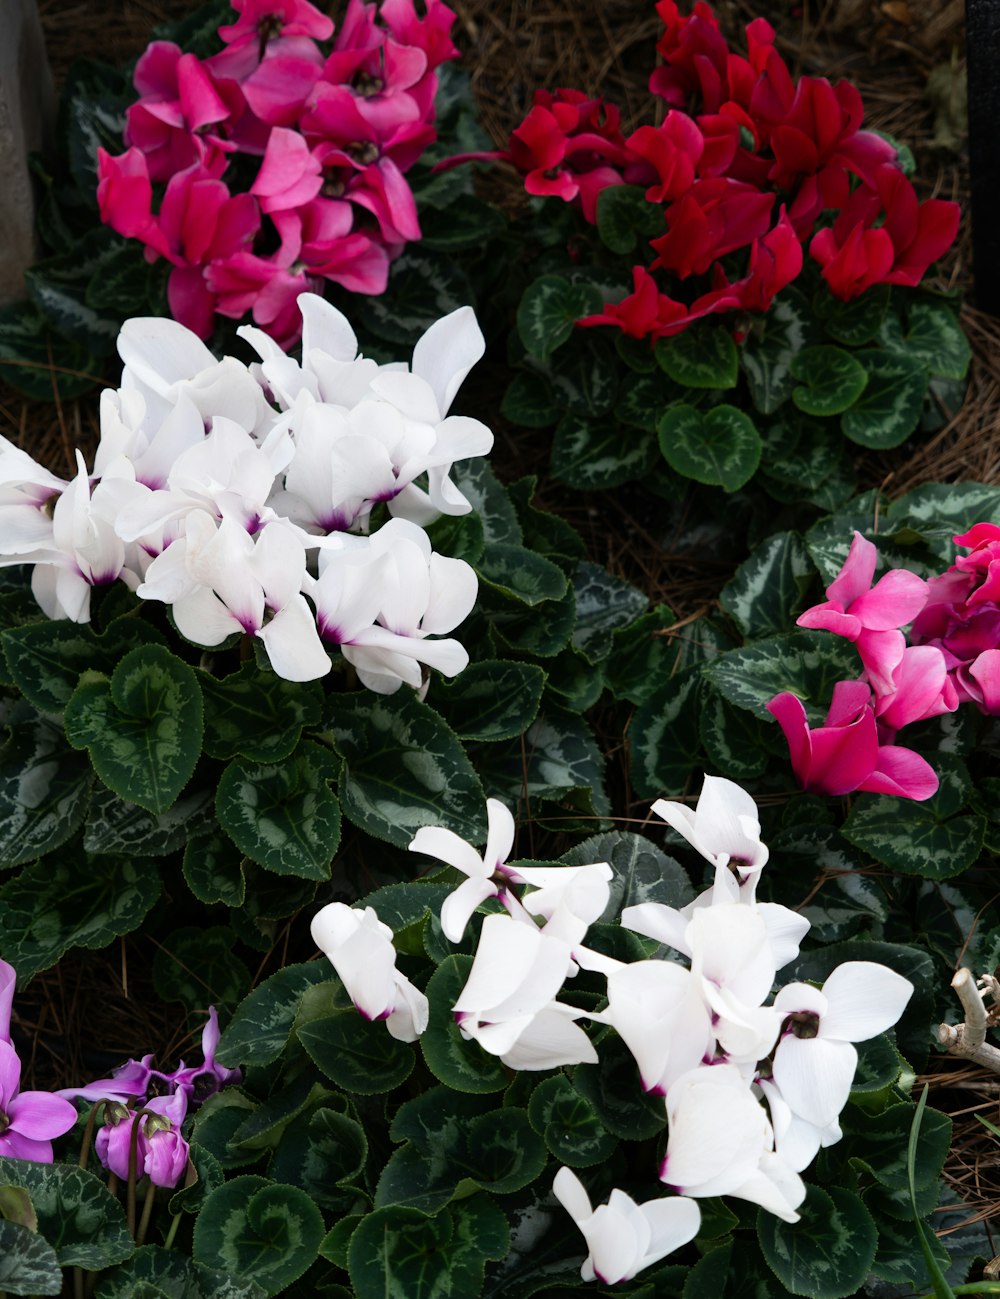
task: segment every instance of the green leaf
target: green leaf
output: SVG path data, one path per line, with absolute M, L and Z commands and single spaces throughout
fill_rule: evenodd
M 598 565 L 585 561 L 578 564 L 573 577 L 577 618 L 572 640 L 573 647 L 592 663 L 599 663 L 608 658 L 612 650 L 611 636 L 614 631 L 628 626 L 645 611 L 649 601 L 643 593 L 622 579 L 614 576 Z
M 686 387 L 709 389 L 727 389 L 735 386 L 738 378 L 739 358 L 736 346 L 729 332 L 714 323 L 693 325 L 674 337 L 661 339 L 655 344 L 655 357 L 660 366 L 672 379 Z
M 884 1186 L 892 1191 L 908 1191 L 912 1185 L 914 1191 L 936 1186 L 949 1151 L 952 1132 L 952 1121 L 945 1115 L 930 1109 L 924 1111 L 917 1136 L 911 1150 L 909 1139 L 914 1120 L 914 1105 L 906 1103 L 891 1105 L 880 1114 L 872 1115 L 856 1106 L 849 1106 L 843 1115 L 845 1138 L 850 1140 L 851 1162 L 863 1166 Z
M 529 352 L 544 361 L 572 336 L 577 321 L 584 316 L 600 312 L 603 306 L 602 295 L 595 286 L 585 283 L 573 283 L 557 275 L 542 275 L 526 289 L 518 306 L 516 319 L 518 335 Z
M 609 902 L 599 919 L 608 924 L 620 918 L 623 908 L 649 902 L 655 902 L 678 909 L 693 900 L 694 893 L 687 876 L 680 864 L 643 836 L 632 832 L 612 831 L 594 836 L 576 845 L 560 858 L 568 865 L 581 865 L 602 862 L 608 863 L 614 872 L 609 889 Z
M 575 414 L 566 414 L 556 428 L 552 444 L 551 461 L 553 477 L 568 486 L 581 490 L 605 490 L 642 477 L 651 464 L 656 445 L 651 434 L 625 427 L 608 418 L 588 419 Z
M 89 761 L 68 747 L 60 728 L 42 717 L 30 714 L 25 720 L 15 717 L 9 724 L 9 734 L 0 751 L 0 864 L 10 866 L 30 861 L 61 846 L 77 832 L 86 814 L 92 779 Z
M 533 1092 L 528 1111 L 532 1126 L 543 1138 L 551 1154 L 562 1164 L 575 1168 L 586 1168 L 610 1159 L 618 1140 L 605 1129 L 592 1105 L 578 1092 L 564 1075 L 558 1073 L 543 1080 Z
M 62 1291 L 63 1274 L 52 1246 L 43 1238 L 18 1223 L 0 1219 L 0 1291 L 16 1295 L 60 1295 Z
M 383 295 L 359 296 L 352 302 L 355 323 L 372 331 L 378 338 L 397 346 L 413 346 L 424 332 L 440 318 L 475 300 L 468 278 L 455 259 L 434 254 L 411 245 L 392 263 L 387 291 Z
M 490 1055 L 476 1042 L 462 1038 L 451 1009 L 465 985 L 472 962 L 472 957 L 454 955 L 445 959 L 431 977 L 425 989 L 430 1005 L 428 1026 L 420 1039 L 420 1045 L 426 1064 L 436 1078 L 456 1092 L 476 1094 L 496 1092 L 506 1086 L 508 1079 L 507 1071 L 497 1057 Z
M 134 1251 L 134 1244 L 119 1203 L 96 1175 L 69 1164 L 46 1164 L 0 1157 L 0 1184 L 20 1186 L 29 1192 L 38 1220 L 38 1231 L 52 1247 L 61 1267 L 79 1266 L 94 1271 L 122 1262 Z
M 815 296 L 814 307 L 829 335 L 839 342 L 849 346 L 858 347 L 872 340 L 879 331 L 890 301 L 890 291 L 887 285 L 877 285 L 855 298 L 847 301 L 835 297 L 824 286 Z
M 712 686 L 702 690 L 699 723 L 699 735 L 710 763 L 723 776 L 736 781 L 748 780 L 761 776 L 767 765 L 768 756 L 765 744 L 765 728 L 760 719 L 746 710 L 735 708 Z
M 694 667 L 680 671 L 658 688 L 637 709 L 629 729 L 631 775 L 636 794 L 642 799 L 683 792 L 690 773 L 699 763 L 701 748 L 699 724 L 699 698 L 700 668 Z
M 768 312 L 755 322 L 740 352 L 740 361 L 747 378 L 754 407 L 763 414 L 772 414 L 790 397 L 794 386 L 791 364 L 797 354 L 819 341 L 820 331 L 808 301 L 793 287 L 788 287 L 776 298 Z
M 603 816 L 611 811 L 604 783 L 605 760 L 587 723 L 579 715 L 551 706 L 526 732 L 523 742 L 510 747 L 493 747 L 482 755 L 479 764 L 484 780 L 498 797 L 506 797 L 512 804 L 543 799 L 569 803 L 578 810 Z
M 681 403 L 667 410 L 659 421 L 658 438 L 661 451 L 670 466 L 679 474 L 710 486 L 721 486 L 729 493 L 743 486 L 754 475 L 760 460 L 762 444 L 754 424 L 747 415 L 731 405 L 716 406 L 703 415 L 692 406 Z
M 176 1249 L 169 1250 L 153 1245 L 139 1247 L 127 1262 L 102 1275 L 94 1293 L 94 1299 L 181 1299 L 264 1299 L 264 1290 L 253 1280 L 231 1275 L 216 1268 L 196 1263 Z
M 267 1296 L 277 1295 L 303 1273 L 316 1258 L 325 1232 L 322 1216 L 310 1197 L 302 1189 L 282 1184 L 268 1184 L 263 1178 L 241 1175 L 212 1193 L 195 1222 L 193 1246 L 194 1261 L 210 1266 L 221 1266 L 226 1272 L 256 1281 Z
M 802 411 L 811 416 L 833 416 L 845 411 L 854 404 L 864 390 L 868 381 L 868 373 L 865 367 L 849 353 L 840 348 L 828 345 L 819 345 L 804 349 L 791 360 L 790 369 L 793 376 L 800 384 L 792 393 L 793 402 Z
M 505 391 L 500 410 L 502 416 L 513 423 L 529 428 L 546 428 L 557 423 L 560 412 L 555 402 L 551 384 L 544 376 L 533 372 L 517 372 Z
M 761 640 L 745 647 L 720 654 L 705 666 L 704 673 L 730 704 L 750 710 L 763 720 L 771 718 L 765 704 L 779 692 L 791 691 L 808 704 L 827 706 L 835 683 L 858 676 L 859 666 L 856 651 L 851 643 L 823 632 L 797 631 L 790 635 Z
M 489 1111 L 489 1103 L 437 1086 L 400 1105 L 392 1124 L 391 1139 L 407 1143 L 392 1154 L 381 1175 L 375 1195 L 375 1206 L 404 1205 L 431 1215 L 455 1198 L 461 1198 L 479 1187 L 495 1194 L 509 1194 L 522 1189 L 537 1178 L 548 1158 L 543 1142 L 532 1129 L 525 1110 L 510 1106 Z
M 115 622 L 102 637 L 97 636 L 90 625 L 63 621 L 45 621 L 5 630 L 2 637 L 3 652 L 14 683 L 30 702 L 42 712 L 61 713 L 76 687 L 83 671 L 96 669 L 110 673 L 121 654 L 138 643 L 159 640 L 158 633 L 148 624 L 131 618 Z
M 509 1245 L 509 1232 L 505 1215 L 483 1194 L 450 1206 L 431 1218 L 410 1207 L 392 1206 L 378 1209 L 364 1218 L 351 1237 L 348 1253 L 348 1267 L 356 1299 L 467 1299 L 481 1293 L 486 1259 L 502 1259 Z
M 917 427 L 928 386 L 927 370 L 915 359 L 877 349 L 856 352 L 856 358 L 866 369 L 868 380 L 863 393 L 842 416 L 841 425 L 846 437 L 867 448 L 881 450 L 897 447 L 911 435 Z
M 218 1007 L 235 1005 L 252 981 L 249 970 L 234 952 L 235 936 L 227 926 L 193 926 L 178 928 L 165 937 L 157 948 L 152 965 L 153 980 L 158 996 L 165 1001 L 179 1001 L 192 1011 L 211 1003 Z
M 275 874 L 292 875 L 311 880 L 328 880 L 340 839 L 340 805 L 327 786 L 326 754 L 316 746 L 304 743 L 294 756 L 276 765 L 258 763 L 239 757 L 229 764 L 219 780 L 216 798 L 216 810 L 221 827 L 243 854 Z
M 111 857 L 85 859 L 75 854 L 62 853 L 26 867 L 0 889 L 0 933 L 4 933 L 4 956 L 25 980 L 55 964 L 68 948 L 75 946 L 97 949 L 107 946 L 114 938 L 137 929 L 162 890 L 155 864 L 147 860 L 134 862 Z
M 361 1176 L 368 1152 L 368 1144 L 363 1127 L 358 1121 L 331 1108 L 323 1107 L 296 1118 L 282 1134 L 280 1143 L 272 1159 L 269 1171 L 274 1180 L 301 1187 L 322 1209 L 341 1214 L 357 1200 L 357 1193 L 352 1184 Z
M 382 1094 L 401 1084 L 412 1072 L 415 1055 L 413 1047 L 393 1037 L 382 1021 L 368 1022 L 353 1007 L 302 1026 L 297 1030 L 298 1038 L 317 1067 L 341 1089 L 361 1095 Z
M 221 902 L 230 907 L 240 907 L 245 899 L 245 882 L 241 855 L 227 836 L 217 830 L 208 835 L 189 841 L 185 849 L 183 861 L 184 878 L 196 899 L 209 905 Z
M 100 275 L 103 263 L 111 251 L 117 253 L 117 246 L 108 242 L 109 231 L 97 229 L 89 232 L 72 251 L 37 262 L 25 272 L 25 285 L 32 301 L 62 335 L 97 356 L 106 356 L 113 351 L 121 320 L 97 310 L 86 302 L 86 286 L 92 275 Z
M 281 1055 L 291 1034 L 299 1004 L 306 990 L 318 983 L 331 981 L 332 971 L 326 959 L 306 964 L 287 966 L 255 988 L 242 1002 L 222 1034 L 215 1057 L 227 1067 L 271 1064 Z
M 192 837 L 207 832 L 214 824 L 211 789 L 202 788 L 183 796 L 166 812 L 158 816 L 134 804 L 123 801 L 109 790 L 98 787 L 91 802 L 84 835 L 84 850 L 91 853 L 143 856 L 163 856 L 178 850 Z
M 132 650 L 121 659 L 109 680 L 86 674 L 65 707 L 66 737 L 75 748 L 87 748 L 98 777 L 124 799 L 159 814 L 172 805 L 193 773 L 200 752 L 203 722 L 202 698 L 194 671 L 162 646 L 148 645 Z
M 599 236 L 609 250 L 622 255 L 631 253 L 639 240 L 646 241 L 663 231 L 663 210 L 661 205 L 647 200 L 644 187 L 632 185 L 613 185 L 600 190 L 597 201 L 596 222 Z
M 573 1086 L 590 1104 L 608 1132 L 624 1140 L 639 1141 L 659 1135 L 666 1127 L 666 1113 L 662 1098 L 643 1092 L 637 1066 L 629 1050 L 617 1035 L 609 1035 L 599 1042 L 600 1063 L 596 1064 L 580 1064 L 573 1072 Z
M 513 655 L 528 655 L 550 659 L 564 650 L 570 639 L 575 623 L 575 596 L 571 587 L 560 600 L 547 603 L 541 615 L 535 611 L 485 588 L 480 588 L 480 607 L 488 621 L 499 650 L 508 650 Z
M 392 696 L 378 696 L 368 692 L 334 696 L 331 730 L 337 752 L 346 760 L 340 789 L 344 812 L 353 823 L 373 835 L 405 848 L 421 825 L 442 825 L 468 837 L 471 828 L 481 824 L 485 798 L 478 778 L 458 738 L 437 713 L 405 689 Z
M 481 579 L 505 596 L 533 607 L 545 601 L 561 599 L 567 588 L 566 577 L 558 566 L 543 556 L 521 546 L 506 544 L 492 544 L 487 546 L 478 566 L 478 572 Z
M 550 379 L 556 401 L 567 412 L 585 417 L 606 416 L 615 404 L 619 385 L 620 361 L 607 340 L 591 332 L 574 341 L 574 346 L 563 351 L 551 362 Z
M 437 683 L 435 701 L 445 720 L 463 741 L 496 741 L 513 738 L 521 734 L 536 719 L 545 682 L 545 672 L 538 666 L 510 661 L 489 660 L 471 664 L 454 679 Z
M 5 382 L 27 396 L 41 401 L 70 400 L 90 391 L 101 379 L 101 367 L 95 364 L 89 350 L 52 332 L 46 319 L 31 302 L 19 302 L 0 308 L 0 374 Z
M 673 403 L 684 400 L 685 390 L 670 380 L 657 366 L 652 373 L 628 377 L 615 404 L 614 415 L 619 422 L 655 435 L 661 414 Z M 651 368 L 656 365 L 647 341 L 643 340 L 642 344 L 649 359 Z
M 489 240 L 504 233 L 507 219 L 496 207 L 469 194 L 459 203 L 453 204 L 442 212 L 430 207 L 421 210 L 421 247 L 446 252 L 469 248 L 481 248 Z
M 733 578 L 722 590 L 719 597 L 722 607 L 735 621 L 746 638 L 751 640 L 788 630 L 801 608 L 802 600 L 815 571 L 802 538 L 794 532 L 781 532 L 772 535 L 739 567 Z
M 612 652 L 605 668 L 608 683 L 616 697 L 637 704 L 642 704 L 671 676 L 677 659 L 677 650 L 668 637 L 662 634 L 676 621 L 672 612 L 666 605 L 658 605 L 626 627 L 619 629 L 612 634 Z
M 878 1234 L 874 1221 L 860 1199 L 846 1188 L 831 1186 L 827 1192 L 815 1186 L 808 1186 L 806 1200 L 800 1208 L 800 1222 L 789 1224 L 762 1210 L 757 1218 L 757 1229 L 761 1250 L 767 1262 L 789 1293 L 817 1299 L 845 1299 L 856 1294 L 869 1272 L 876 1253 Z
M 481 456 L 459 462 L 454 468 L 452 474 L 453 479 L 481 521 L 484 539 L 487 544 L 522 544 L 524 539 L 515 508 L 505 488 L 500 484 L 486 459 Z
M 961 380 L 966 377 L 971 354 L 971 349 L 954 310 L 944 303 L 915 302 L 907 305 L 907 326 L 904 334 L 900 318 L 893 313 L 887 317 L 880 332 L 878 341 L 887 351 L 915 359 L 925 366 L 931 375 Z
M 900 873 L 941 880 L 956 876 L 969 868 L 981 852 L 986 825 L 985 818 L 977 814 L 955 815 L 966 805 L 970 789 L 968 774 L 959 759 L 938 753 L 933 763 L 941 782 L 938 792 L 931 798 L 922 802 L 882 795 L 860 795 L 854 800 L 850 815 L 842 830 L 846 839 L 881 863 Z
M 248 662 L 239 671 L 219 681 L 204 672 L 198 674 L 205 705 L 205 752 L 214 758 L 226 761 L 239 755 L 259 763 L 278 762 L 289 757 L 297 746 L 303 727 L 319 724 L 324 693 L 318 682 L 293 682 L 260 670 Z

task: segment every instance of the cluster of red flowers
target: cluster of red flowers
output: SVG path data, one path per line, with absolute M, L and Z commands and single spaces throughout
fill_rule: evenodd
M 663 60 L 651 76 L 650 89 L 670 106 L 660 127 L 643 126 L 625 138 L 617 108 L 573 90 L 537 91 L 533 109 L 513 132 L 507 150 L 470 156 L 508 161 L 524 173 L 526 191 L 578 202 L 587 221 L 595 222 L 598 194 L 610 185 L 644 185 L 648 202 L 663 205 L 666 232 L 649 242 L 655 256 L 650 265 L 634 267 L 634 292 L 581 324 L 614 324 L 632 336 L 655 338 L 675 334 L 700 317 L 729 310 L 766 310 L 777 293 L 801 273 L 806 242 L 832 293 L 846 301 L 876 283 L 915 285 L 954 239 L 960 217 L 957 204 L 934 199 L 919 203 L 890 142 L 861 128 L 864 105 L 851 84 L 804 76 L 796 83 L 774 44 L 774 31 L 763 18 L 748 24 L 746 58 L 730 50 L 708 5 L 699 1 L 690 16 L 682 17 L 674 0 L 661 0 L 656 9 L 666 28 L 656 48 Z M 709 274 L 710 288 L 686 304 L 661 292 L 654 271 L 665 271 L 677 280 Z M 743 277 L 730 282 L 720 260 L 743 249 L 748 253 Z
M 435 68 L 458 54 L 449 37 L 455 13 L 439 0 L 426 0 L 419 18 L 412 0 L 382 0 L 381 6 L 350 0 L 336 37 L 332 21 L 306 0 L 232 0 L 239 20 L 218 30 L 225 48 L 204 61 L 168 42 L 153 42 L 137 63 L 133 81 L 141 99 L 127 110 L 126 153 L 115 158 L 100 150 L 98 198 L 102 220 L 124 236 L 142 240 L 150 261 L 163 256 L 173 264 L 167 291 L 172 315 L 203 338 L 211 332 L 215 313 L 238 319 L 252 310 L 254 320 L 285 347 L 296 340 L 301 322 L 295 300 L 304 291 L 322 292 L 324 279 L 361 293 L 383 292 L 391 259 L 420 234 L 415 201 L 403 174 L 434 139 Z M 261 160 L 247 192 L 232 193 L 222 176 L 243 154 Z M 158 213 L 153 213 L 153 184 L 166 182 Z

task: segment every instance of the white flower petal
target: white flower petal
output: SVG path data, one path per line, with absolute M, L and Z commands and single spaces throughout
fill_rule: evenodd
M 857 1064 L 857 1050 L 848 1042 L 826 1040 L 821 1037 L 804 1039 L 788 1033 L 780 1040 L 774 1054 L 772 1069 L 773 1077 L 793 1113 L 821 1128 L 836 1120 L 848 1099 Z
M 845 962 L 836 968 L 824 983 L 823 991 L 830 1004 L 820 1026 L 820 1036 L 855 1042 L 867 1040 L 886 1030 L 897 1022 L 913 993 L 913 984 L 889 968 L 875 962 Z

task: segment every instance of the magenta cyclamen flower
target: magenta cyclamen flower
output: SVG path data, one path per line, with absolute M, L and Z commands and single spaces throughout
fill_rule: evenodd
M 187 1112 L 187 1093 L 179 1089 L 171 1095 L 156 1097 L 145 1103 L 138 1115 L 126 1109 L 111 1113 L 108 1122 L 98 1131 L 95 1141 L 95 1150 L 102 1165 L 124 1181 L 128 1177 L 133 1130 L 138 1122 L 138 1130 L 135 1134 L 135 1168 L 137 1178 L 147 1174 L 155 1185 L 169 1188 L 175 1186 L 186 1168 L 189 1155 L 188 1143 L 181 1134 L 181 1127 Z
M 928 583 L 909 571 L 892 569 L 872 586 L 878 556 L 875 545 L 855 531 L 849 554 L 839 574 L 826 590 L 827 600 L 805 611 L 797 620 L 797 625 L 808 628 L 829 630 L 856 643 L 868 676 L 878 695 L 890 694 L 894 691 L 893 673 L 902 659 L 905 640 L 900 630 L 920 613 L 928 597 Z
M 901 746 L 880 745 L 870 688 L 863 681 L 837 682 L 824 726 L 810 729 L 802 701 L 789 692 L 781 692 L 767 704 L 768 711 L 777 719 L 788 742 L 793 769 L 800 784 L 807 791 L 836 796 L 859 790 L 901 796 L 921 801 L 935 794 L 939 781 L 934 771 L 920 755 Z

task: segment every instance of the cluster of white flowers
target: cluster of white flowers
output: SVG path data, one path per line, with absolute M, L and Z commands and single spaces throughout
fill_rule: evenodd
M 714 885 L 681 910 L 653 902 L 625 908 L 620 921 L 627 928 L 657 940 L 686 958 L 621 962 L 585 946 L 586 932 L 608 907 L 612 872 L 608 864 L 539 868 L 507 866 L 514 839 L 514 819 L 500 802 L 488 800 L 488 845 L 482 855 L 450 830 L 421 828 L 409 847 L 458 869 L 468 878 L 445 901 L 441 914 L 443 932 L 459 940 L 477 904 L 495 896 L 506 910 L 485 916 L 472 969 L 453 1010 L 462 1033 L 515 1069 L 539 1070 L 600 1061 L 594 1045 L 579 1020 L 611 1025 L 634 1055 L 644 1090 L 664 1096 L 669 1136 L 659 1176 L 677 1195 L 639 1206 L 620 1190 L 594 1212 L 576 1174 L 562 1168 L 552 1189 L 579 1226 L 591 1250 L 581 1275 L 609 1284 L 621 1282 L 694 1237 L 701 1217 L 691 1198 L 736 1195 L 792 1223 L 807 1191 L 800 1175 L 821 1148 L 840 1140 L 839 1114 L 847 1103 L 858 1059 L 855 1045 L 895 1025 L 912 993 L 912 984 L 892 970 L 871 962 L 846 962 L 835 969 L 821 988 L 789 982 L 772 997 L 777 971 L 795 959 L 810 922 L 781 904 L 756 901 L 757 882 L 768 857 L 753 799 L 732 781 L 707 776 L 696 809 L 660 800 L 653 809 L 716 867 Z M 427 1025 L 427 999 L 396 970 L 390 932 L 373 914 L 331 903 L 313 919 L 313 937 L 337 970 L 354 1002 L 369 1018 L 388 1017 L 390 1032 L 413 1041 Z M 607 1008 L 593 1013 L 556 1000 L 564 982 L 583 968 L 607 977 Z
M 454 676 L 469 660 L 458 640 L 427 639 L 452 630 L 469 614 L 477 594 L 477 579 L 469 564 L 433 553 L 423 527 L 441 515 L 466 514 L 472 507 L 449 477 L 454 462 L 490 452 L 494 436 L 482 422 L 446 413 L 460 385 L 485 348 L 472 308 L 462 308 L 432 325 L 415 346 L 411 364 L 379 365 L 358 355 L 356 335 L 343 315 L 315 294 L 298 298 L 304 324 L 301 364 L 288 356 L 263 331 L 245 326 L 239 332 L 262 359 L 248 366 L 229 356 L 219 362 L 195 335 L 175 321 L 153 318 L 126 321 L 117 343 L 124 367 L 121 389 L 102 394 L 100 441 L 92 474 L 78 451 L 76 478 L 65 482 L 0 437 L 0 565 L 33 564 L 32 591 L 48 617 L 89 621 L 91 588 L 122 579 L 139 597 L 169 603 L 180 633 L 199 646 L 216 647 L 235 631 L 261 638 L 275 672 L 290 680 L 313 680 L 331 670 L 328 646 L 338 646 L 366 686 L 383 694 L 422 683 L 422 664 Z M 392 518 L 369 536 L 372 508 L 383 501 Z

